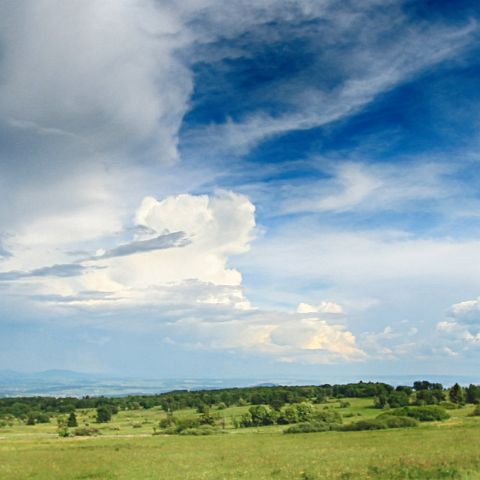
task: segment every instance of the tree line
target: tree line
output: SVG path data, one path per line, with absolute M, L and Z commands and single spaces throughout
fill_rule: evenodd
M 304 386 L 261 386 L 212 390 L 199 390 L 193 391 L 181 390 L 153 395 L 130 395 L 123 397 L 94 397 L 86 396 L 82 398 L 68 397 L 64 398 L 48 397 L 10 397 L 0 398 L 0 419 L 11 416 L 31 424 L 48 422 L 51 416 L 62 414 L 68 415 L 78 409 L 97 409 L 97 422 L 105 422 L 120 410 L 148 409 L 154 407 L 161 407 L 165 412 L 172 413 L 178 410 L 194 408 L 201 412 L 213 407 L 224 408 L 235 405 L 242 406 L 250 406 L 268 405 L 272 412 L 278 412 L 286 405 L 323 403 L 327 399 L 340 399 L 348 397 L 359 398 L 374 397 L 376 408 L 395 408 L 410 405 L 433 405 L 449 402 L 457 405 L 467 403 L 480 403 L 480 386 L 471 384 L 467 387 L 462 387 L 457 383 L 448 390 L 439 383 L 433 383 L 426 381 L 415 381 L 412 386 L 393 386 L 379 382 L 363 382 L 333 385 L 328 384 Z

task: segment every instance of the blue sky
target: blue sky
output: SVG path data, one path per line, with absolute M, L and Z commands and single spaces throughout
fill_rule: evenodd
M 52 0 L 3 2 L 0 23 L 0 230 L 0 369 L 39 370 L 54 368 L 144 376 L 289 377 L 320 379 L 322 375 L 475 374 L 480 352 L 480 178 L 478 171 L 480 12 L 476 2 L 369 0 L 364 2 L 253 0 L 226 3 L 215 0 L 164 1 L 142 0 L 64 2 Z

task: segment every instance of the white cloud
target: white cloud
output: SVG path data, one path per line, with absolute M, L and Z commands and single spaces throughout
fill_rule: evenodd
M 68 253 L 58 254 L 59 249 L 66 251 L 75 249 L 80 236 L 84 240 L 98 240 L 115 229 L 121 230 L 122 226 L 116 223 L 108 224 L 106 214 L 94 218 L 99 221 L 89 233 L 89 216 L 83 223 L 80 216 L 44 218 L 33 229 L 17 234 L 15 256 L 6 258 L 3 263 L 4 279 L 14 282 L 11 287 L 22 289 L 28 285 L 31 295 L 45 295 L 50 303 L 62 305 L 124 307 L 134 304 L 160 304 L 171 303 L 169 297 L 173 293 L 183 304 L 226 304 L 242 309 L 251 308 L 242 291 L 242 277 L 239 271 L 228 266 L 229 257 L 248 251 L 255 227 L 254 205 L 245 196 L 226 191 L 220 191 L 215 195 L 181 195 L 169 197 L 160 201 L 147 196 L 135 212 L 135 221 L 138 228 L 134 232 L 134 239 L 106 250 L 100 250 L 96 256 L 84 256 L 74 264 L 58 260 L 59 256 L 68 258 Z M 62 264 L 62 271 L 76 272 L 67 279 L 54 274 L 50 264 Z M 28 272 L 38 272 L 43 275 L 33 275 Z
M 437 323 L 437 329 L 447 341 L 449 341 L 458 347 L 464 350 L 472 347 L 476 347 L 480 346 L 480 299 L 463 301 L 452 305 L 447 319 Z
M 313 7 L 309 10 L 310 18 L 322 18 L 322 26 L 318 28 L 317 44 L 322 44 L 322 52 L 326 61 L 330 59 L 332 71 L 342 72 L 341 80 L 335 88 L 307 87 L 301 79 L 287 84 L 283 83 L 279 91 L 265 92 L 265 96 L 277 95 L 277 103 L 283 105 L 287 113 L 273 114 L 263 111 L 249 113 L 239 120 L 228 119 L 225 123 L 211 125 L 190 131 L 190 138 L 197 146 L 203 145 L 211 151 L 245 153 L 266 139 L 295 130 L 307 130 L 337 121 L 356 113 L 383 93 L 434 65 L 458 55 L 472 40 L 477 29 L 476 23 L 472 21 L 461 28 L 438 25 L 412 24 L 401 9 L 401 2 L 392 2 L 384 9 L 376 9 L 378 2 L 366 3 L 362 11 L 339 7 L 338 2 L 320 2 L 318 10 Z M 347 50 L 343 48 L 344 42 L 354 38 L 355 43 Z M 396 41 L 384 42 L 387 28 L 389 38 Z M 234 56 L 242 55 L 235 51 Z
M 65 2 L 54 0 L 36 0 L 9 5 L 2 22 L 3 62 L 2 84 L 0 88 L 0 104 L 3 116 L 14 126 L 34 129 L 40 134 L 63 133 L 80 137 L 94 149 L 116 148 L 142 142 L 157 142 L 156 155 L 166 161 L 176 158 L 177 133 L 192 88 L 191 73 L 175 58 L 174 51 L 186 43 L 179 20 L 171 10 L 149 0 L 132 1 L 128 0 L 98 2 L 90 0 Z
M 16 294 L 31 298 L 42 308 L 49 307 L 55 311 L 74 312 L 79 309 L 102 321 L 102 315 L 110 316 L 115 312 L 128 318 L 132 309 L 137 309 L 137 316 L 142 317 L 142 310 L 154 308 L 155 314 L 149 312 L 144 319 L 138 318 L 129 328 L 142 328 L 142 324 L 153 330 L 158 329 L 173 342 L 196 348 L 240 351 L 265 354 L 279 361 L 315 363 L 365 359 L 367 355 L 357 344 L 355 335 L 344 326 L 319 317 L 319 314 L 339 314 L 343 312 L 341 305 L 325 301 L 316 306 L 299 304 L 299 313 L 264 311 L 253 308 L 244 292 L 240 271 L 227 266 L 232 257 L 248 252 L 255 228 L 254 206 L 245 196 L 227 191 L 220 191 L 214 195 L 178 195 L 159 200 L 147 196 L 135 212 L 134 240 L 118 245 L 95 257 L 90 256 L 76 264 L 59 265 L 32 270 L 26 273 L 6 274 L 5 279 Z M 67 236 L 58 240 L 58 246 L 67 247 L 74 239 Z M 179 245 L 169 240 L 187 239 Z M 49 237 L 47 244 L 54 249 L 55 245 Z M 301 314 L 315 312 L 316 316 Z
M 300 303 L 297 308 L 297 313 L 315 313 L 338 314 L 342 314 L 343 310 L 342 306 L 334 302 L 327 301 L 323 301 L 317 305 L 313 305 L 305 303 Z
M 281 190 L 284 198 L 281 204 L 280 213 L 322 212 L 337 212 L 355 211 L 366 212 L 404 209 L 415 201 L 417 207 L 421 201 L 444 200 L 460 194 L 459 187 L 449 177 L 453 172 L 453 168 L 442 164 L 428 162 L 399 167 L 394 165 L 376 164 L 367 164 L 359 162 L 346 161 L 337 163 L 330 168 L 331 178 L 318 180 L 305 185 L 287 187 Z
M 194 348 L 225 350 L 263 354 L 282 362 L 319 363 L 328 363 L 342 361 L 364 361 L 368 356 L 359 346 L 354 335 L 344 325 L 336 324 L 320 318 L 306 318 L 301 315 L 285 312 L 252 311 L 245 312 L 237 318 L 231 316 L 231 313 L 223 311 L 220 317 L 216 318 L 219 314 L 219 310 L 211 311 L 202 318 L 197 317 L 180 319 L 167 327 L 168 338 L 178 344 L 186 344 Z
M 399 282 L 410 281 L 430 283 L 435 278 L 438 285 L 443 278 L 448 286 L 455 282 L 462 288 L 468 284 L 473 288 L 477 283 L 477 265 L 480 260 L 480 242 L 475 239 L 457 240 L 450 238 L 419 237 L 408 232 L 387 230 L 351 230 L 347 228 L 334 229 L 306 219 L 296 219 L 284 224 L 256 241 L 250 253 L 238 261 L 244 270 L 260 271 L 274 278 L 292 278 L 314 279 L 342 286 L 349 289 L 354 286 L 358 293 L 373 295 L 372 287 L 384 289 L 394 285 L 386 282 Z

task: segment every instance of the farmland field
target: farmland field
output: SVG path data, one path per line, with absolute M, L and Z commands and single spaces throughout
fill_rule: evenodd
M 54 418 L 50 423 L 29 426 L 19 422 L 0 428 L 0 479 L 45 479 L 267 479 L 480 479 L 480 417 L 471 417 L 472 405 L 449 411 L 451 418 L 442 422 L 425 422 L 414 428 L 401 428 L 371 431 L 332 431 L 289 435 L 283 434 L 284 426 L 278 425 L 249 428 L 234 428 L 232 420 L 248 410 L 247 406 L 226 408 L 218 411 L 224 427 L 219 433 L 206 436 L 153 434 L 154 428 L 166 414 L 159 408 L 119 411 L 109 423 L 95 424 L 94 411 L 85 409 L 77 412 L 79 426 L 86 425 L 95 426 L 100 431 L 98 436 L 59 438 Z M 341 412 L 345 423 L 375 417 L 380 412 L 373 408 L 373 399 L 348 399 L 350 406 L 341 409 L 336 401 L 326 405 L 316 405 L 317 409 L 329 408 Z M 175 413 L 178 417 L 196 415 L 195 410 L 183 410 Z

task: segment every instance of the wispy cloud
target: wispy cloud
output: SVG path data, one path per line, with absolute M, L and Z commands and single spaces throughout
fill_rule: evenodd
M 311 129 L 344 119 L 356 113 L 382 94 L 439 63 L 456 58 L 474 39 L 477 26 L 475 21 L 468 22 L 461 27 L 438 24 L 413 23 L 399 8 L 400 3 L 393 2 L 384 9 L 366 8 L 362 11 L 335 6 L 335 15 L 329 10 L 328 3 L 324 5 L 322 17 L 313 35 L 309 23 L 305 28 L 305 37 L 323 48 L 315 50 L 311 64 L 301 71 L 301 75 L 309 75 L 310 81 L 303 77 L 285 78 L 283 82 L 278 79 L 259 93 L 276 102 L 277 109 L 287 113 L 276 113 L 268 106 L 263 110 L 246 113 L 239 118 L 229 117 L 225 123 L 213 123 L 187 130 L 185 140 L 198 148 L 204 147 L 222 153 L 245 154 L 262 141 L 291 131 Z M 325 81 L 325 69 L 330 69 L 335 77 L 334 88 Z
M 173 232 L 166 234 L 157 236 L 151 239 L 134 241 L 103 252 L 98 255 L 84 259 L 83 261 L 107 259 L 131 255 L 139 253 L 143 253 L 166 249 L 187 246 L 191 241 L 186 236 L 184 232 Z
M 82 274 L 91 269 L 97 269 L 103 267 L 87 267 L 77 264 L 61 264 L 57 265 L 47 266 L 29 271 L 9 271 L 0 273 L 0 281 L 12 281 L 25 278 L 46 277 L 56 277 L 63 278 L 74 277 Z

